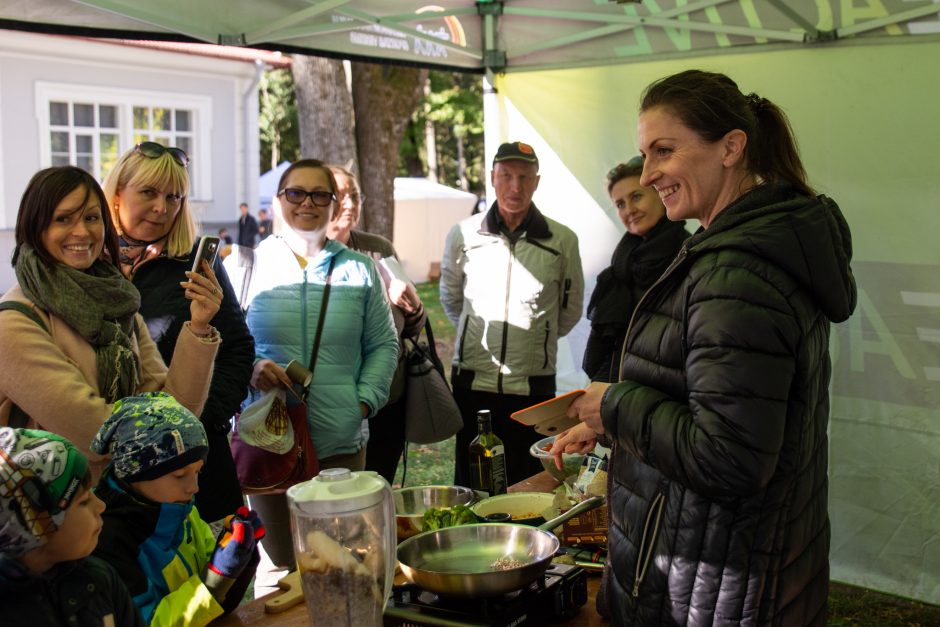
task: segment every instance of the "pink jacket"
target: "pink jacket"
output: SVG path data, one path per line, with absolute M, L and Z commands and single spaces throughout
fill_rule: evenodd
M 0 300 L 16 300 L 31 306 L 46 323 L 49 333 L 22 313 L 15 311 L 0 311 L 0 422 L 0 426 L 8 424 L 11 403 L 18 405 L 31 419 L 29 427 L 40 428 L 64 436 L 81 448 L 93 463 L 96 479 L 105 459 L 87 450 L 91 440 L 111 412 L 111 407 L 100 395 L 97 380 L 96 354 L 93 346 L 62 320 L 39 309 L 15 285 Z M 190 332 L 180 333 L 170 368 L 166 367 L 141 317 L 136 315 L 137 337 L 133 347 L 139 358 L 141 371 L 138 392 L 165 391 L 198 416 L 202 411 L 212 376 L 213 364 L 220 342 L 218 333 L 202 340 Z

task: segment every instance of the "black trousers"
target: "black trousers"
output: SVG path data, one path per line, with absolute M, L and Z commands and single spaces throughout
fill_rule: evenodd
M 404 397 L 384 407 L 373 417 L 368 419 L 369 429 L 369 438 L 367 446 L 365 469 L 376 472 L 382 476 L 392 485 L 397 468 L 405 446 L 405 424 Z
M 454 396 L 463 418 L 464 426 L 456 435 L 455 467 L 455 485 L 470 487 L 470 478 L 468 448 L 478 432 L 477 419 L 476 415 L 478 410 L 487 409 L 491 412 L 493 431 L 502 440 L 505 450 L 508 485 L 512 485 L 541 472 L 543 468 L 540 461 L 529 454 L 530 445 L 544 437 L 536 433 L 534 428 L 520 424 L 510 418 L 510 413 L 550 399 L 554 395 L 540 395 L 528 396 L 500 394 L 454 387 Z

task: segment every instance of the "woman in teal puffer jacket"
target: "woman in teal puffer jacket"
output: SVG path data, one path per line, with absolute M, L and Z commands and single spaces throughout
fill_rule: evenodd
M 372 260 L 326 237 L 326 230 L 336 208 L 336 187 L 332 172 L 319 161 L 308 158 L 294 163 L 283 173 L 278 188 L 279 211 L 275 206 L 275 234 L 261 242 L 254 251 L 249 273 L 244 262 L 247 251 L 235 250 L 224 262 L 246 313 L 247 324 L 255 340 L 256 360 L 250 384 L 259 392 L 292 385 L 284 369 L 292 359 L 308 366 L 328 273 L 332 266 L 331 284 L 316 365 L 308 398 L 308 423 L 322 469 L 340 467 L 361 471 L 365 464 L 365 444 L 361 424 L 385 405 L 398 357 L 398 338 L 381 279 Z M 265 522 L 267 534 L 262 543 L 274 565 L 294 567 L 286 497 L 282 494 L 250 496 L 251 505 Z

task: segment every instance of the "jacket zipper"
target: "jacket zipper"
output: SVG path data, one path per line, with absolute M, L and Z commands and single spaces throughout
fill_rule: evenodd
M 684 260 L 688 253 L 687 248 L 681 248 L 676 257 L 670 265 L 656 281 L 643 294 L 637 303 L 631 315 L 626 334 L 622 345 L 618 369 L 618 381 L 623 379 L 623 362 L 636 314 L 649 293 L 669 276 Z
M 508 341 L 509 311 L 508 303 L 510 294 L 511 277 L 514 257 L 515 246 L 516 242 L 510 240 L 509 255 L 504 302 L 504 316 L 502 332 L 502 339 L 500 357 L 498 368 L 498 372 L 497 389 L 499 394 L 503 394 L 503 368 L 506 361 L 507 345 Z
M 546 369 L 548 366 L 548 347 L 550 335 L 550 323 L 546 320 L 545 327 L 545 335 L 543 343 L 543 350 L 544 358 L 542 370 Z
M 652 502 L 647 514 L 644 525 L 636 568 L 634 584 L 632 590 L 632 597 L 637 598 L 639 594 L 639 588 L 646 575 L 655 547 L 655 541 L 660 525 L 666 497 L 661 493 L 657 493 Z M 652 529 L 650 534 L 650 522 L 654 519 Z
M 302 347 L 305 347 L 308 335 L 307 332 L 307 288 L 308 284 L 307 275 L 307 269 L 303 268 L 303 282 L 301 286 L 301 297 L 300 301 L 301 307 L 301 327 Z M 311 351 L 303 351 L 308 355 Z

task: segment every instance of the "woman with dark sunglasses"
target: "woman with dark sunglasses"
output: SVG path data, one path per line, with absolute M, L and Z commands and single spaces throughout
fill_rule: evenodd
M 87 450 L 92 438 L 111 413 L 111 404 L 124 397 L 150 391 L 165 390 L 196 414 L 202 411 L 219 342 L 218 334 L 210 324 L 220 305 L 214 280 L 189 272 L 174 286 L 190 309 L 168 370 L 139 312 L 142 297 L 121 272 L 118 237 L 104 192 L 90 174 L 73 166 L 46 168 L 33 176 L 22 197 L 17 218 L 13 264 L 18 283 L 0 299 L 0 349 L 4 357 L 0 369 L 0 425 L 38 427 L 61 435 L 80 446 L 90 459 L 96 480 L 106 460 Z
M 282 175 L 273 205 L 274 233 L 253 250 L 238 246 L 224 263 L 242 300 L 248 324 L 255 339 L 255 364 L 250 385 L 259 392 L 293 385 L 284 368 L 292 359 L 309 367 L 321 311 L 326 299 L 320 343 L 308 397 L 308 423 L 322 469 L 340 467 L 356 471 L 364 470 L 366 451 L 362 423 L 385 405 L 398 356 L 398 339 L 381 277 L 371 259 L 326 236 L 328 225 L 337 208 L 336 183 L 331 172 L 322 162 L 308 158 L 292 164 Z M 265 522 L 267 534 L 262 544 L 275 567 L 295 567 L 285 494 L 249 495 L 251 506 Z M 255 594 L 270 578 L 270 571 L 259 572 Z M 332 288 L 325 297 L 327 280 Z
M 190 304 L 179 284 L 186 279 L 199 244 L 196 223 L 188 203 L 189 177 L 187 169 L 189 158 L 181 149 L 144 141 L 122 155 L 106 179 L 104 189 L 110 208 L 110 214 L 119 234 L 121 270 L 139 290 L 141 297 L 141 313 L 164 360 L 171 363 L 178 340 L 190 315 Z M 213 369 L 209 393 L 200 417 L 208 434 L 210 449 L 199 483 L 213 488 L 200 490 L 196 497 L 196 505 L 203 520 L 213 521 L 228 515 L 243 503 L 228 441 L 231 420 L 246 392 L 254 356 L 254 345 L 237 300 L 219 260 L 206 270 L 214 299 L 221 302 L 210 322 L 222 339 Z

